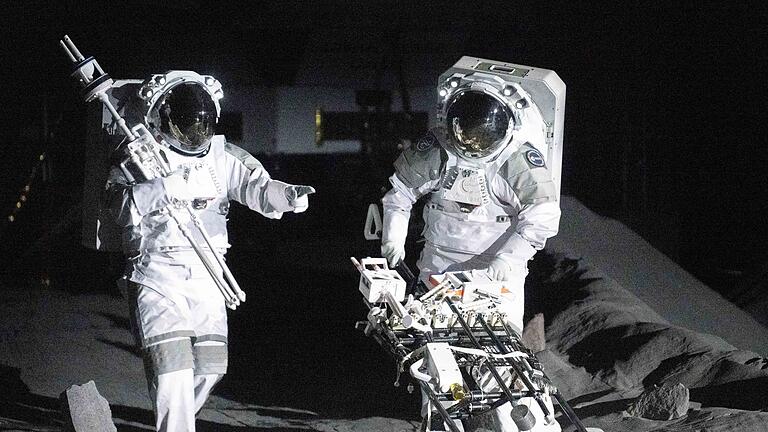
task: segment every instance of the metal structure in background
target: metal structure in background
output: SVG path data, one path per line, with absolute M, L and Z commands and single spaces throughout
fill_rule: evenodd
M 326 111 L 317 108 L 315 114 L 315 144 L 321 147 L 326 140 L 359 140 L 361 144 L 361 153 L 367 162 L 370 173 L 377 183 L 385 183 L 392 164 L 402 149 L 402 143 L 406 141 L 415 142 L 428 131 L 428 117 L 427 112 L 391 111 L 391 92 L 382 90 L 356 90 L 354 99 L 360 110 L 336 112 Z
M 400 384 L 400 373 L 407 371 L 429 399 L 428 424 L 442 424 L 453 432 L 460 430 L 453 422 L 490 411 L 509 401 L 514 405 L 510 415 L 520 431 L 534 430 L 538 422 L 555 423 L 551 400 L 555 400 L 572 425 L 580 432 L 587 431 L 568 403 L 548 378 L 534 355 L 521 341 L 521 337 L 505 320 L 505 314 L 499 307 L 504 283 L 489 279 L 484 270 L 448 272 L 437 278 L 435 287 L 428 288 L 419 280 L 415 285 L 415 289 L 406 294 L 406 281 L 415 281 L 415 277 L 404 263 L 398 267 L 403 277 L 396 270 L 388 269 L 384 258 L 367 258 L 359 261 L 352 257 L 352 261 L 361 274 L 359 288 L 368 309 L 367 320 L 358 322 L 358 328 L 363 328 L 366 335 L 374 338 L 398 363 L 396 386 Z M 492 389 L 481 383 L 483 374 L 492 377 Z M 540 418 L 530 409 L 534 400 Z M 520 402 L 527 397 L 528 405 Z
M 115 123 L 128 140 L 122 147 L 124 154 L 120 166 L 128 181 L 132 183 L 170 175 L 172 171 L 166 158 L 162 153 L 161 147 L 144 124 L 140 123 L 132 127 L 128 126 L 112 103 L 107 93 L 112 87 L 114 82 L 93 57 L 85 58 L 67 35 L 59 43 L 73 64 L 72 76 L 82 85 L 82 95 L 87 103 L 97 99 L 109 110 Z M 215 248 L 201 221 L 190 202 L 176 200 L 166 208 L 169 214 L 177 223 L 180 229 L 203 264 L 224 297 L 227 307 L 234 309 L 244 301 L 246 296 L 230 271 L 223 258 Z M 188 228 L 186 218 L 190 220 L 198 233 L 205 241 L 207 249 L 198 244 L 192 231 Z M 143 178 L 136 179 L 134 174 L 139 174 Z M 206 252 L 213 256 L 216 264 L 210 258 Z

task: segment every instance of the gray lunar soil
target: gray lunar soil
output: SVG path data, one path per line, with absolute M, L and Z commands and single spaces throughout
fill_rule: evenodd
M 526 296 L 526 318 L 543 313 L 546 348 L 537 354 L 545 370 L 586 425 L 610 431 L 768 431 L 768 387 L 767 330 L 681 270 L 617 222 L 600 218 L 571 198 L 565 198 L 561 233 L 532 262 Z M 117 431 L 151 430 L 152 417 L 146 393 L 141 361 L 132 344 L 126 306 L 119 296 L 107 294 L 75 294 L 53 288 L 5 286 L 0 291 L 0 431 L 60 431 L 62 423 L 59 414 L 59 395 L 72 385 L 94 381 L 101 395 L 108 400 Z M 206 431 L 416 431 L 418 424 L 416 399 L 412 394 L 399 415 L 377 413 L 380 408 L 362 403 L 356 407 L 353 398 L 340 398 L 345 407 L 335 407 L 333 394 L 327 394 L 327 405 L 291 404 L 282 396 L 276 404 L 263 403 L 270 395 L 232 397 L 216 391 L 199 416 L 199 430 Z M 351 268 L 346 282 L 350 296 L 356 296 L 356 273 Z M 287 391 L 309 392 L 318 390 L 303 380 Z M 662 290 L 665 304 L 654 308 L 646 301 Z M 352 390 L 357 384 L 340 375 L 337 380 Z M 558 419 L 566 431 L 573 429 L 562 415 Z M 279 374 L 279 365 L 261 364 L 253 367 L 272 368 Z M 702 298 L 709 299 L 706 308 L 696 306 Z M 586 229 L 602 231 L 603 235 L 585 234 Z M 374 377 L 391 385 L 391 376 Z M 407 396 L 404 387 L 395 390 Z M 230 381 L 226 388 L 238 387 Z

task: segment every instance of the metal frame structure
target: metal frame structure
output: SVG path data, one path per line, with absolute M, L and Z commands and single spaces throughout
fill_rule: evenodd
M 447 273 L 443 281 L 429 291 L 423 282 L 417 280 L 405 264 L 401 263 L 398 268 L 405 279 L 410 282 L 408 298 L 402 303 L 393 296 L 382 294 L 378 301 L 369 301 L 370 297 L 362 299 L 369 310 L 367 321 L 358 321 L 357 326 L 381 345 L 398 363 L 396 386 L 403 372 L 407 370 L 430 401 L 428 424 L 434 424 L 430 418 L 439 418 L 444 426 L 453 432 L 460 430 L 453 422 L 490 411 L 509 401 L 513 404 L 512 419 L 521 431 L 532 430 L 537 420 L 527 406 L 519 403 L 521 398 L 533 398 L 543 414 L 545 423 L 556 421 L 547 400 L 554 400 L 578 432 L 587 431 L 566 400 L 548 378 L 534 354 L 522 343 L 520 335 L 506 323 L 504 314 L 497 306 L 499 302 L 492 292 L 479 288 L 472 288 L 473 296 L 470 303 L 459 300 L 459 294 L 471 288 L 463 272 Z M 430 356 L 430 345 L 447 344 L 452 353 L 453 359 L 430 358 L 430 363 L 441 362 L 439 369 L 425 365 L 425 358 Z M 487 391 L 473 377 L 472 369 L 481 367 L 489 373 L 499 391 Z M 446 382 L 440 383 L 446 371 L 453 367 L 461 371 L 461 382 L 449 382 L 456 379 L 455 374 Z M 353 263 L 362 271 L 356 259 L 352 258 Z

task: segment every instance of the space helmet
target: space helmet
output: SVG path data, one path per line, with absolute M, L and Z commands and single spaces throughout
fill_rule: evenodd
M 437 109 L 438 121 L 446 133 L 444 146 L 446 150 L 465 160 L 476 162 L 487 162 L 495 159 L 520 140 L 514 140 L 524 126 L 525 110 L 532 107 L 530 96 L 518 83 L 512 82 L 493 73 L 473 70 L 469 73 L 458 73 L 454 67 L 442 75 L 438 87 L 438 98 Z
M 171 71 L 161 75 L 155 75 L 146 80 L 139 91 L 139 96 L 145 101 L 146 107 L 145 121 L 148 127 L 176 152 L 189 156 L 198 156 L 206 153 L 210 145 L 220 113 L 219 101 L 223 96 L 220 83 L 211 76 L 202 76 L 192 71 Z
M 510 109 L 502 100 L 487 92 L 470 88 L 455 93 L 447 105 L 445 116 L 445 127 L 448 134 L 449 142 L 454 151 L 465 158 L 480 159 L 495 153 L 509 141 L 510 127 L 514 127 L 514 117 Z

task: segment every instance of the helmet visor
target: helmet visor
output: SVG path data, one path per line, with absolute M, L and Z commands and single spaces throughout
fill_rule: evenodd
M 477 91 L 466 91 L 456 95 L 450 103 L 446 113 L 446 120 L 452 144 L 459 153 L 466 157 L 480 158 L 491 154 L 503 145 L 512 116 L 508 107 L 500 101 L 488 94 Z
M 204 151 L 208 146 L 215 132 L 215 127 L 217 120 L 216 106 L 210 94 L 200 85 L 196 83 L 183 83 L 171 89 L 160 103 L 159 111 L 161 131 L 171 138 L 171 144 L 184 152 L 197 153 Z
M 169 121 L 169 132 L 172 137 L 177 140 L 181 148 L 187 151 L 194 152 L 206 147 L 213 136 L 215 132 L 215 113 L 202 111 L 195 114 L 182 116 L 171 117 Z

